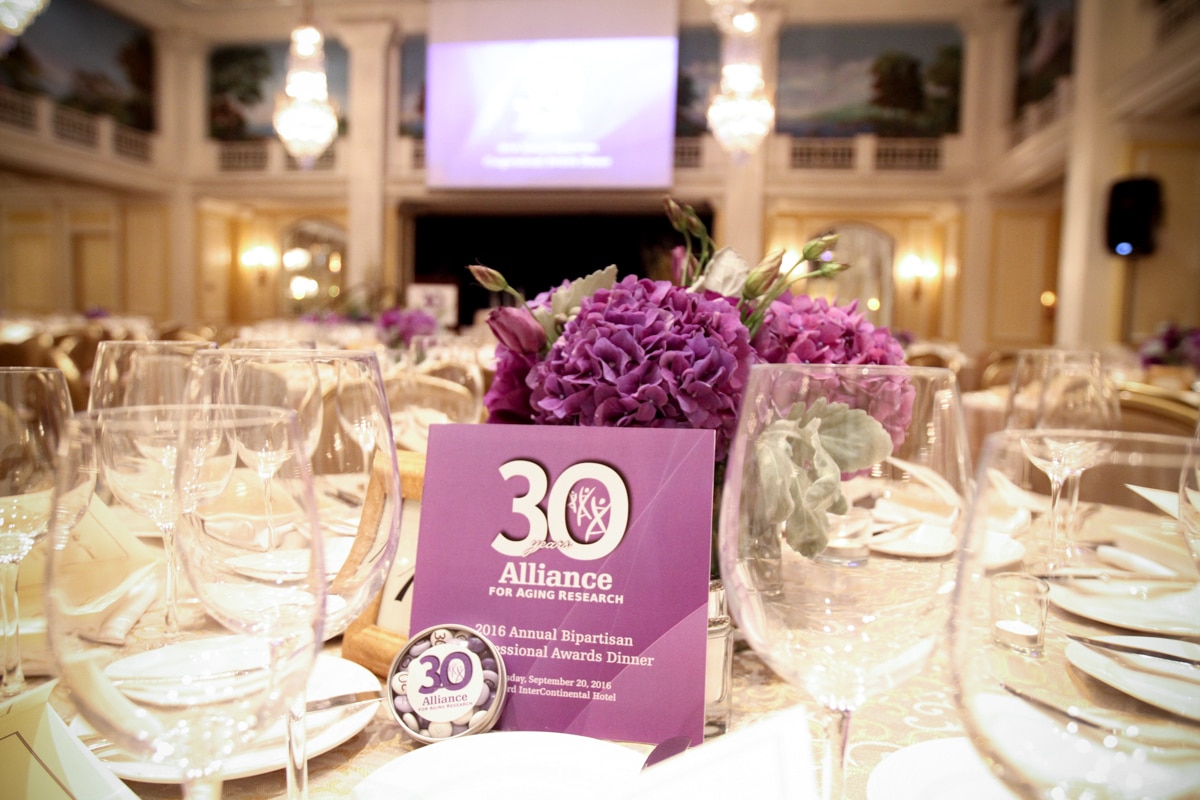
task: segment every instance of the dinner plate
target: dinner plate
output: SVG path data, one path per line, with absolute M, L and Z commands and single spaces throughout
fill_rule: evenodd
M 353 800 L 395 800 L 401 793 L 406 800 L 443 800 L 448 797 L 476 796 L 525 800 L 547 800 L 621 797 L 623 787 L 638 776 L 645 756 L 634 749 L 603 740 L 568 734 L 534 731 L 493 731 L 426 745 L 389 762 L 361 782 L 353 791 Z
M 1124 653 L 1094 648 L 1079 642 L 1070 642 L 1065 651 L 1068 661 L 1077 668 L 1108 685 L 1147 703 L 1200 722 L 1200 668 L 1151 656 Z M 1200 645 L 1177 640 L 1142 636 L 1101 636 L 1099 640 L 1150 649 L 1190 658 L 1200 658 Z
M 989 531 L 986 535 L 983 556 L 983 563 L 986 570 L 996 570 L 1017 563 L 1025 556 L 1025 546 L 1006 534 Z
M 868 544 L 872 550 L 882 554 L 906 557 L 932 558 L 945 556 L 953 552 L 957 546 L 957 537 L 943 524 L 925 523 L 917 525 L 910 533 L 898 538 L 891 538 L 885 533 L 879 535 L 882 540 L 877 543 L 873 541 Z
M 885 756 L 869 776 L 866 789 L 867 800 L 960 800 L 965 797 L 974 800 L 1014 800 L 1017 796 L 992 774 L 966 737 L 951 737 L 924 742 L 904 748 Z
M 1200 586 L 1194 585 L 1118 580 L 1114 577 L 1107 580 L 1078 580 L 1078 588 L 1068 583 L 1050 585 L 1050 601 L 1058 608 L 1088 619 L 1136 631 L 1184 636 L 1200 636 Z
M 336 708 L 307 715 L 307 756 L 311 758 L 334 748 L 356 735 L 365 728 L 376 714 L 379 704 L 374 702 L 350 708 Z M 321 654 L 317 658 L 308 683 L 308 701 L 348 693 L 379 690 L 380 680 L 363 666 L 337 657 Z M 283 769 L 286 765 L 286 747 L 282 742 L 284 727 L 282 721 L 263 732 L 261 739 L 275 743 L 266 746 L 250 747 L 231 756 L 224 761 L 221 776 L 226 780 L 248 777 Z M 111 771 L 121 779 L 160 784 L 180 783 L 180 772 L 176 766 L 137 761 L 120 754 L 101 759 Z M 78 734 L 91 731 L 86 724 L 78 717 L 70 726 Z

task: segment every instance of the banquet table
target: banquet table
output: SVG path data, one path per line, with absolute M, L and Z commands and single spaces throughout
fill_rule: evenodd
M 855 715 L 849 748 L 850 761 L 847 776 L 847 798 L 867 798 L 867 782 L 872 770 L 891 754 L 907 746 L 935 739 L 961 735 L 962 729 L 952 699 L 949 668 L 942 647 L 924 672 L 885 694 L 871 699 Z M 404 736 L 385 705 L 381 703 L 374 717 L 362 731 L 335 748 L 309 760 L 310 798 L 348 798 L 359 783 L 393 760 L 421 746 Z M 730 735 L 780 710 L 805 704 L 814 762 L 820 765 L 824 712 L 796 690 L 785 684 L 749 649 L 740 646 L 735 650 Z M 229 800 L 264 800 L 287 797 L 284 771 L 279 770 L 257 776 L 225 781 L 223 797 Z M 129 782 L 134 795 L 147 800 L 176 799 L 180 791 L 177 785 Z M 340 654 L 340 640 L 327 644 L 326 654 Z M 644 753 L 650 749 L 648 745 L 628 745 Z

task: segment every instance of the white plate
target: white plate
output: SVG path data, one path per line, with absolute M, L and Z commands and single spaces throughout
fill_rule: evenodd
M 1025 551 L 1024 545 L 1005 534 L 988 531 L 986 536 L 983 557 L 983 563 L 986 570 L 996 570 L 1017 563 L 1023 558 Z
M 218 692 L 229 700 L 263 688 L 269 675 L 269 656 L 267 643 L 248 637 L 230 635 L 191 641 L 184 641 L 136 654 L 113 662 L 104 668 L 107 679 L 121 683 L 121 691 L 137 701 L 158 700 L 166 696 L 165 690 L 169 689 L 175 705 L 190 705 Z
M 1096 621 L 1136 631 L 1184 636 L 1200 636 L 1200 586 L 1169 583 L 1122 581 L 1114 579 L 1108 580 L 1080 580 L 1078 588 L 1065 584 L 1051 584 L 1050 589 L 1050 601 L 1056 606 L 1071 613 Z
M 911 533 L 895 539 L 889 538 L 879 543 L 871 542 L 870 546 L 873 551 L 893 556 L 930 558 L 940 557 L 953 553 L 957 546 L 957 539 L 945 525 L 929 523 L 917 525 Z M 884 537 L 888 535 L 884 533 L 879 536 Z
M 867 800 L 976 800 L 1014 800 L 1017 796 L 992 774 L 966 737 L 953 737 L 928 741 L 907 747 L 886 756 L 869 776 L 866 789 Z
M 592 799 L 620 797 L 624 786 L 637 777 L 645 756 L 632 748 L 602 740 L 567 734 L 531 731 L 483 733 L 424 746 L 387 763 L 360 783 L 353 791 L 353 800 L 395 800 L 401 793 L 406 800 L 444 800 L 448 797 L 477 796 L 526 800 Z
M 1068 661 L 1082 671 L 1101 681 L 1142 701 L 1200 722 L 1200 668 L 1155 657 L 1097 649 L 1078 642 L 1070 642 L 1065 651 Z M 1140 636 L 1105 636 L 1094 638 L 1196 659 L 1200 657 L 1200 645 L 1177 640 Z
M 353 737 L 366 727 L 377 712 L 379 704 L 372 702 L 349 710 L 335 709 L 308 715 L 307 756 L 311 758 L 334 748 Z M 313 700 L 353 692 L 380 689 L 380 680 L 365 667 L 341 658 L 322 654 L 318 656 L 308 683 L 308 700 Z M 286 766 L 286 748 L 282 743 L 270 746 L 248 749 L 225 759 L 222 770 L 222 779 L 229 780 L 258 775 L 282 769 Z M 118 756 L 110 760 L 102 759 L 111 772 L 122 779 L 160 784 L 180 783 L 180 770 L 175 766 L 134 761 Z M 88 727 L 77 718 L 70 727 L 78 733 L 86 731 Z M 263 738 L 270 737 L 277 732 L 272 729 L 264 732 Z M 282 736 L 282 721 L 279 725 L 278 736 Z

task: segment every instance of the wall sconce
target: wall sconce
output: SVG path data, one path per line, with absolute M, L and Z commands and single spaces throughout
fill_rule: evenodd
M 912 289 L 912 300 L 918 303 L 922 294 L 923 285 L 926 280 L 935 280 L 939 273 L 938 265 L 931 260 L 921 258 L 915 254 L 910 253 L 901 260 L 898 269 L 898 276 L 902 281 L 911 283 Z
M 267 245 L 257 245 L 244 250 L 239 259 L 242 266 L 247 270 L 253 272 L 259 285 L 264 287 L 267 283 L 269 274 L 278 266 L 279 260 L 274 248 Z

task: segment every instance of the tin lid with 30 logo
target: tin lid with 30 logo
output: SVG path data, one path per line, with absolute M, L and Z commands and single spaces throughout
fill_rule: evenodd
M 493 643 L 477 630 L 458 624 L 442 624 L 427 628 L 411 637 L 393 662 L 388 674 L 388 694 L 393 714 L 406 734 L 419 742 L 430 743 L 490 730 L 497 721 L 502 709 L 507 688 L 507 677 L 502 656 Z

